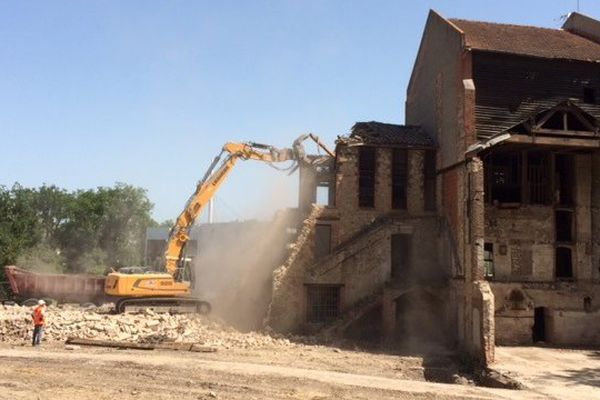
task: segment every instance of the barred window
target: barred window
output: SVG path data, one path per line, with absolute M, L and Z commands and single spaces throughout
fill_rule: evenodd
M 307 285 L 307 321 L 313 323 L 320 323 L 332 321 L 338 318 L 340 309 L 340 291 L 341 287 L 338 285 Z

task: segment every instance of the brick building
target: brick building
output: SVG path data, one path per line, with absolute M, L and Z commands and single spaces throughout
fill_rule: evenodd
M 328 329 L 359 337 L 378 337 L 398 341 L 435 341 L 458 346 L 485 363 L 494 359 L 494 344 L 528 344 L 541 341 L 564 345 L 600 344 L 600 135 L 600 22 L 573 12 L 560 29 L 553 29 L 448 19 L 430 11 L 407 91 L 406 126 L 373 122 L 356 124 L 350 135 L 337 140 L 336 155 L 328 169 L 301 172 L 300 206 L 306 216 L 285 264 L 276 271 L 268 323 L 282 331 Z M 330 195 L 326 205 L 312 206 L 320 189 Z

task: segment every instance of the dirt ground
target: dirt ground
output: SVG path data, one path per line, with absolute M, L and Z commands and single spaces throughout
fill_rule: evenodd
M 285 349 L 221 350 L 215 353 L 196 353 L 169 351 L 121 350 L 87 347 L 67 351 L 61 343 L 49 343 L 39 348 L 4 344 L 0 345 L 0 400 L 39 399 L 85 400 L 98 399 L 223 399 L 442 399 L 539 399 L 544 397 L 525 391 L 514 391 L 453 384 L 426 382 L 427 374 L 444 372 L 436 363 L 447 365 L 443 359 L 378 354 L 317 346 Z
M 600 399 L 600 350 L 580 350 L 537 347 L 496 347 L 496 361 L 492 367 L 514 378 L 525 385 L 529 390 L 545 395 L 551 399 L 579 400 Z

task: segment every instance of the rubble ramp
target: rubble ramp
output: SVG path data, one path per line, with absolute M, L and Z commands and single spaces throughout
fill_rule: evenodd
M 314 278 L 324 275 L 341 265 L 343 261 L 360 253 L 370 250 L 372 244 L 381 240 L 394 229 L 397 224 L 396 220 L 387 216 L 383 216 L 375 219 L 369 224 L 331 250 L 330 254 L 323 257 L 308 267 L 307 272 L 309 277 Z
M 318 337 L 326 341 L 335 338 L 341 337 L 350 326 L 364 317 L 382 304 L 383 297 L 381 293 L 377 293 L 366 297 L 344 312 L 340 317 L 321 328 L 317 334 Z

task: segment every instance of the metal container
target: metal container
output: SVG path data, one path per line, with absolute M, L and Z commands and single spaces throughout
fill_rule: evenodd
M 39 299 L 53 300 L 60 303 L 68 302 L 101 304 L 111 300 L 104 292 L 105 276 L 95 276 L 56 274 L 36 273 L 19 268 L 15 266 L 5 266 L 5 273 L 13 293 L 16 299 L 23 302 L 28 300 L 35 301 Z

